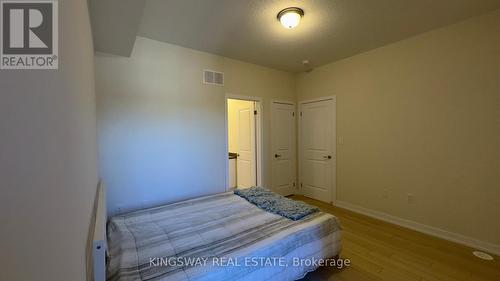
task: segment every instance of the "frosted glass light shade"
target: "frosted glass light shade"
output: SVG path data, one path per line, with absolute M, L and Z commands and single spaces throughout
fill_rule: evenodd
M 278 14 L 278 18 L 281 23 L 285 28 L 290 29 L 296 27 L 299 23 L 304 13 L 302 9 L 293 7 L 294 8 L 288 8 L 283 10 Z

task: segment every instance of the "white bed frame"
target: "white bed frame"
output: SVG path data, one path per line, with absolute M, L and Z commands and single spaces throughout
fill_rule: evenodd
M 104 185 L 100 183 L 97 189 L 89 234 L 89 237 L 87 247 L 87 281 L 106 281 L 106 251 L 107 247 L 106 226 L 107 217 L 106 202 L 106 194 Z

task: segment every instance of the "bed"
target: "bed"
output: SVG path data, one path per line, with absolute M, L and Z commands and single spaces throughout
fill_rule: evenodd
M 107 281 L 153 280 L 157 281 L 174 280 L 297 280 L 318 267 L 317 261 L 338 256 L 340 249 L 340 226 L 338 220 L 332 215 L 321 212 L 316 212 L 296 221 L 265 211 L 232 192 L 227 192 L 116 216 L 110 219 L 107 226 L 109 259 L 107 267 Z

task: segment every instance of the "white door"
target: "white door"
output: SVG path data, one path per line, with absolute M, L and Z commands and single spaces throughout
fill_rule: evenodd
M 336 175 L 336 124 L 335 99 L 328 99 L 314 102 L 302 103 L 300 109 L 300 186 L 302 194 L 308 197 L 327 202 L 334 202 Z
M 295 161 L 295 149 L 296 151 L 295 141 L 296 137 L 295 132 L 295 106 L 291 104 L 288 104 L 273 102 L 271 116 L 272 120 L 271 124 L 272 158 L 272 190 L 283 195 L 290 195 L 295 193 L 295 176 L 296 172 Z
M 248 188 L 256 185 L 256 162 L 255 139 L 255 118 L 254 111 L 255 109 L 254 102 L 249 102 L 237 109 L 238 142 L 237 175 L 237 186 L 241 188 Z

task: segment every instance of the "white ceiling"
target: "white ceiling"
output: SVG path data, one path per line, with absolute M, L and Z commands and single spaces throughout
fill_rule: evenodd
M 500 8 L 500 0 L 307 0 L 176 0 L 100 0 L 99 2 L 119 1 L 121 12 L 115 10 L 105 11 L 107 5 L 94 8 L 93 14 L 99 14 L 92 17 L 94 29 L 99 28 L 99 18 L 102 25 L 109 26 L 110 17 L 105 17 L 106 13 L 115 14 L 132 14 L 127 9 L 138 9 L 138 1 L 144 6 L 142 18 L 134 30 L 140 36 L 220 55 L 291 72 L 304 71 L 302 60 L 308 59 L 313 67 L 318 66 L 391 43 L 426 31 L 447 25 Z M 291 30 L 283 28 L 276 18 L 277 13 L 282 9 L 291 6 L 300 7 L 306 12 L 299 26 Z M 113 36 L 125 33 L 118 28 L 107 35 L 95 38 L 97 51 L 113 52 Z M 129 17 L 123 28 L 131 29 Z M 102 50 L 98 49 L 98 45 L 110 45 Z M 131 52 L 133 46 L 126 46 Z M 134 2 L 127 7 L 126 2 Z M 109 42 L 104 44 L 99 41 Z
M 104 52 L 124 56 L 130 56 L 134 45 L 139 26 L 142 20 L 143 10 L 145 4 L 145 0 L 88 0 L 91 20 L 94 45 L 96 51 Z

